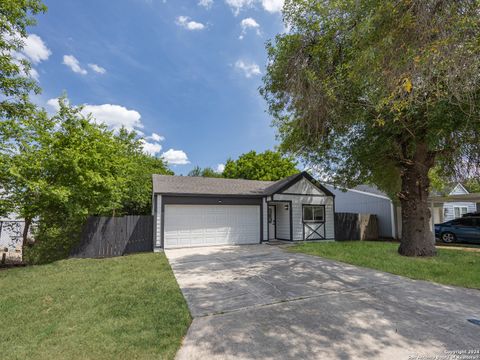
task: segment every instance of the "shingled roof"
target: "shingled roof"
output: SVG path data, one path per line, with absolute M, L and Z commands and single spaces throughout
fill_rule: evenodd
M 328 195 L 334 196 L 330 191 L 317 182 L 307 172 L 301 172 L 277 181 L 262 181 L 238 179 L 213 178 L 201 177 L 161 175 L 153 175 L 153 193 L 177 195 L 213 195 L 236 196 L 266 196 L 271 195 L 282 190 L 302 177 L 305 177 L 313 183 Z

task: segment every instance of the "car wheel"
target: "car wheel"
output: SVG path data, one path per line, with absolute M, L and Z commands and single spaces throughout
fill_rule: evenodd
M 452 243 L 456 241 L 456 235 L 450 232 L 446 232 L 441 235 L 442 242 L 443 241 L 445 243 Z

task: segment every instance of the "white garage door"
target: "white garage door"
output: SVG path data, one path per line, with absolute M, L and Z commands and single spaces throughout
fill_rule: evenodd
M 217 245 L 228 244 L 254 244 L 260 242 L 260 206 L 254 205 L 165 205 L 164 228 L 164 244 L 165 248 Z

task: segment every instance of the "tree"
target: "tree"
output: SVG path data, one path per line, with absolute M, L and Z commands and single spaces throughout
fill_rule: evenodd
M 463 163 L 478 173 L 480 166 L 480 118 L 479 114 L 480 56 L 480 25 L 479 21 L 480 5 L 476 0 L 445 1 L 441 0 L 337 0 L 333 1 L 287 0 L 284 9 L 284 18 L 290 29 L 288 33 L 279 35 L 267 45 L 269 61 L 261 92 L 266 99 L 281 141 L 281 149 L 320 167 L 332 180 L 349 186 L 363 182 L 379 182 L 384 190 L 395 192 L 402 207 L 402 238 L 398 253 L 409 256 L 432 256 L 436 251 L 429 223 L 430 213 L 428 206 L 429 184 L 428 171 L 436 165 L 445 173 L 454 172 L 454 164 Z
M 203 177 L 218 178 L 222 177 L 222 173 L 217 172 L 210 167 L 207 167 L 203 169 L 198 166 L 195 166 L 188 174 L 188 176 L 197 177 Z
M 94 123 L 90 117 L 83 116 L 80 108 L 71 107 L 65 99 L 61 99 L 59 112 L 50 118 L 44 111 L 40 111 L 36 117 L 21 121 L 20 127 L 24 130 L 17 136 L 12 136 L 9 143 L 12 148 L 10 156 L 4 157 L 6 173 L 4 185 L 5 199 L 10 205 L 10 210 L 15 212 L 25 219 L 25 229 L 23 242 L 24 252 L 32 262 L 43 262 L 58 259 L 67 256 L 73 244 L 78 240 L 82 226 L 88 216 L 95 215 L 122 215 L 126 213 L 151 213 L 151 176 L 153 172 L 171 174 L 162 160 L 152 158 L 142 152 L 142 145 L 136 134 L 122 130 L 117 134 L 109 130 L 105 126 Z M 26 249 L 28 229 L 34 220 L 38 223 L 35 233 L 35 244 L 32 250 Z
M 296 168 L 297 163 L 290 157 L 284 157 L 278 152 L 268 150 L 258 154 L 254 151 L 243 154 L 236 160 L 228 159 L 224 167 L 223 176 L 227 178 L 236 178 L 254 180 L 276 181 L 299 172 Z
M 1 22 L 0 31 L 0 190 L 4 181 L 5 171 L 5 163 L 1 158 L 10 152 L 9 137 L 13 134 L 21 131 L 16 120 L 29 118 L 36 110 L 29 97 L 31 92 L 39 93 L 40 89 L 34 80 L 29 75 L 31 67 L 27 60 L 18 56 L 24 46 L 23 40 L 27 35 L 26 28 L 35 24 L 35 19 L 31 16 L 46 11 L 46 7 L 38 0 L 1 0 L 0 5 Z M 7 204 L 0 199 L 0 214 L 5 215 L 8 210 Z

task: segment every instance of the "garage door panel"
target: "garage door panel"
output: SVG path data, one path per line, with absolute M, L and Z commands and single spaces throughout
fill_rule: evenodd
M 165 248 L 230 244 L 251 244 L 260 242 L 260 207 L 255 205 L 165 205 L 164 228 L 164 240 Z

